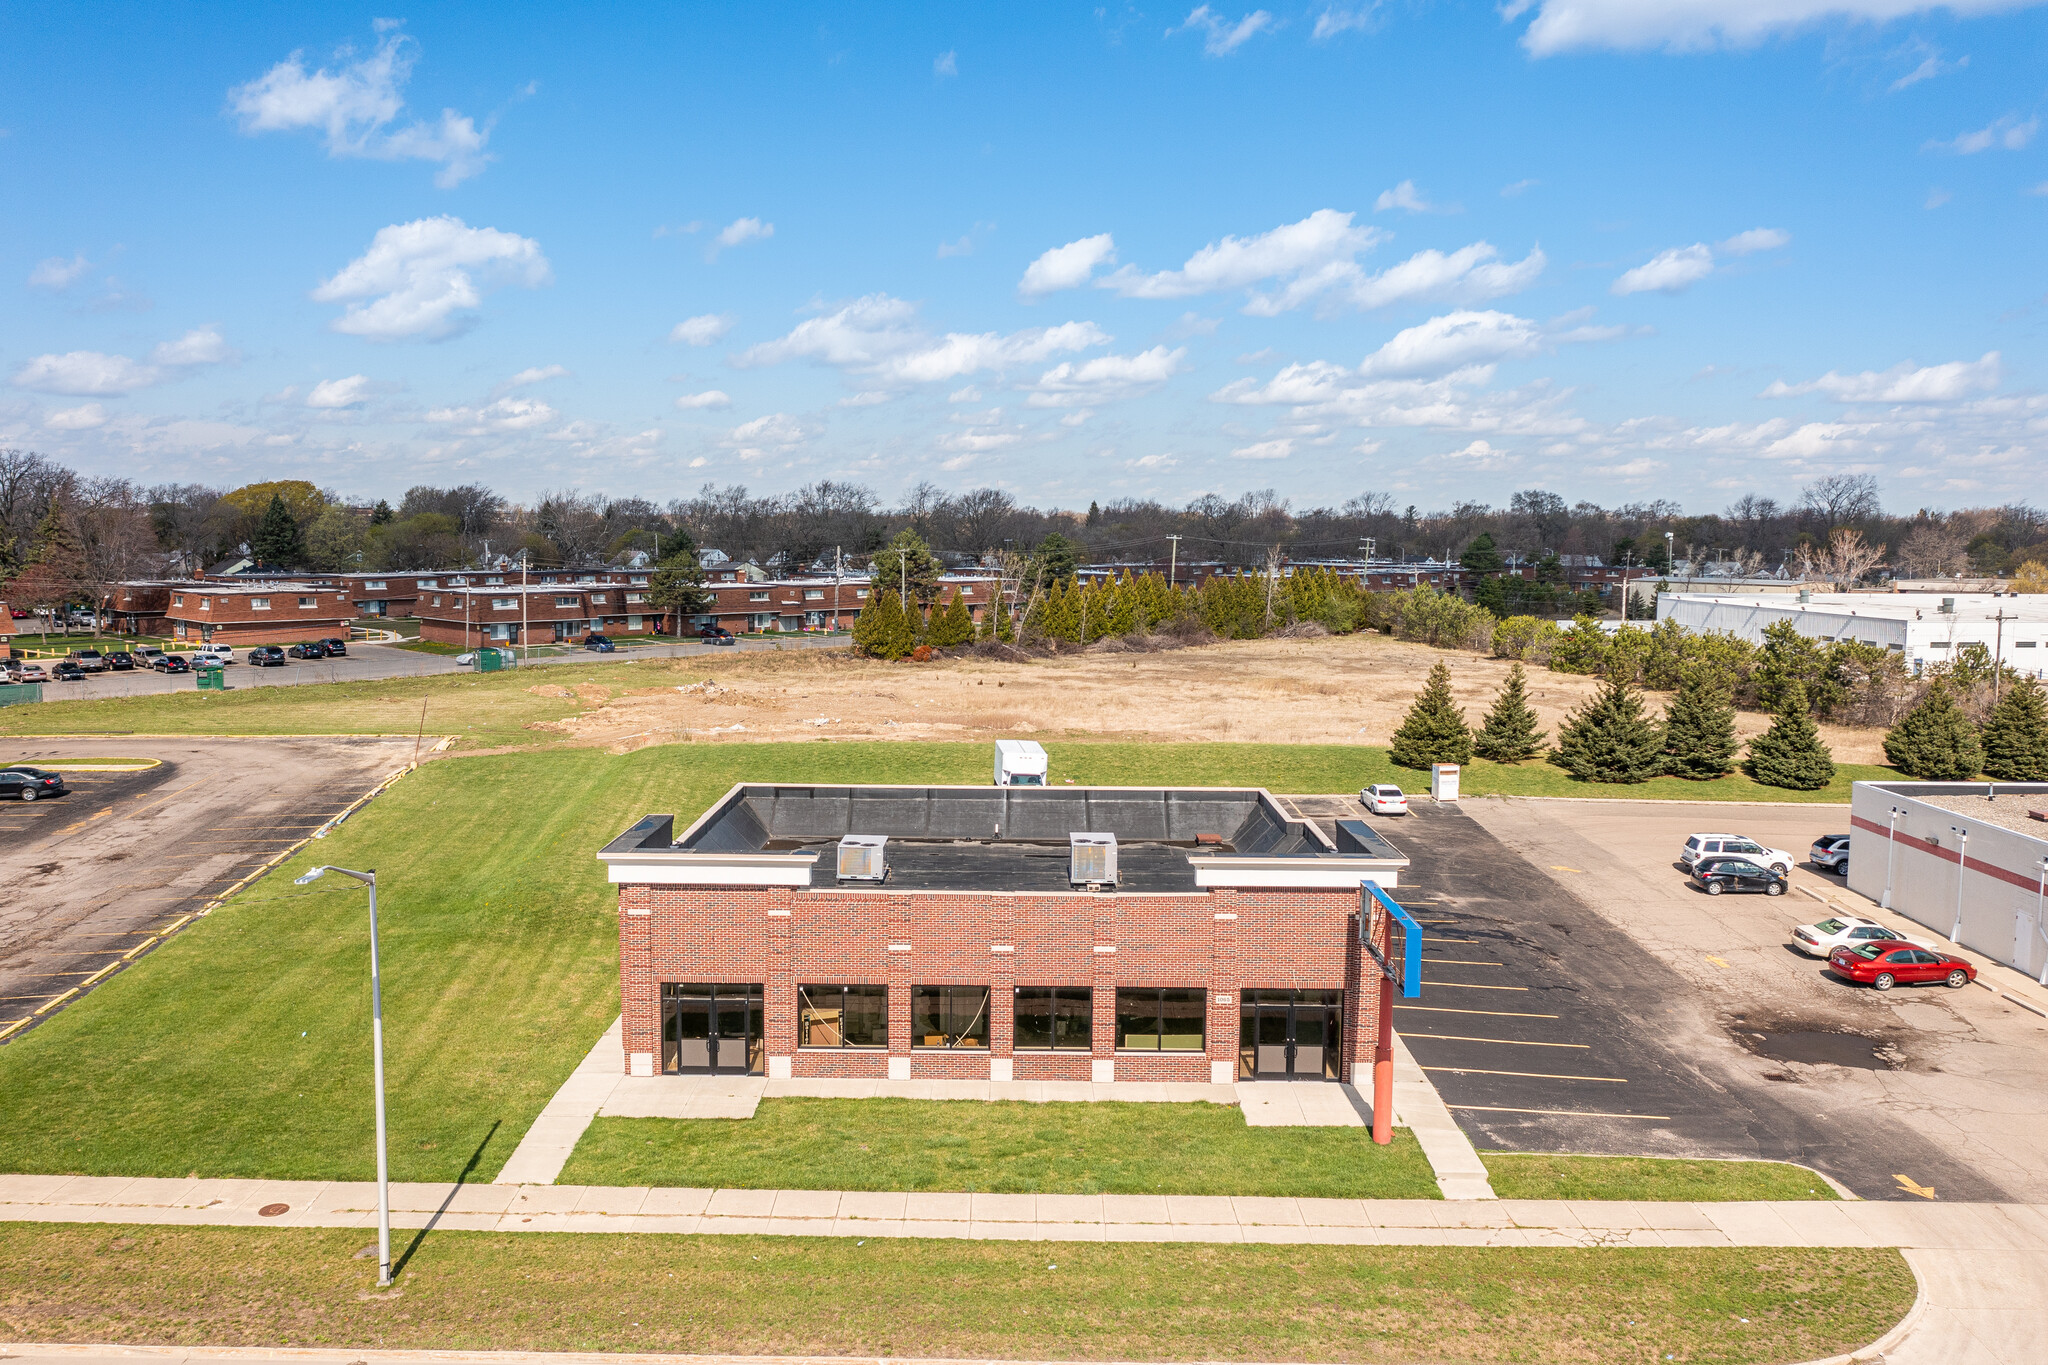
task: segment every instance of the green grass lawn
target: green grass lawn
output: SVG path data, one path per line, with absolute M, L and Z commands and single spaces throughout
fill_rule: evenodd
M 1726 1161 L 1482 1152 L 1482 1158 L 1496 1194 L 1505 1199 L 1575 1199 L 1655 1201 L 1832 1200 L 1839 1198 L 1830 1185 L 1807 1169 L 1787 1163 L 1755 1161 Z
M 791 1098 L 764 1100 L 751 1121 L 597 1118 L 557 1182 L 567 1184 L 1024 1193 L 1097 1193 L 1439 1199 L 1431 1168 L 1406 1128 L 1385 1149 L 1374 1145 L 1366 1128 L 1249 1128 L 1235 1106 L 1195 1103 L 1050 1103 Z
M 474 646 L 467 647 L 416 638 L 411 638 L 402 642 L 391 644 L 391 648 L 440 656 L 454 656 L 469 652 Z
M 375 1262 L 352 1258 L 367 1238 L 362 1231 L 0 1224 L 0 1264 L 8 1268 L 2 1321 L 16 1340 L 205 1346 L 645 1352 L 977 1359 L 1524 1362 L 1679 1361 L 1700 1365 L 1810 1359 L 1857 1349 L 1894 1325 L 1912 1305 L 1916 1281 L 1897 1251 L 1830 1249 L 1523 1249 L 940 1241 L 729 1236 L 431 1233 L 403 1268 L 396 1294 L 375 1293 Z

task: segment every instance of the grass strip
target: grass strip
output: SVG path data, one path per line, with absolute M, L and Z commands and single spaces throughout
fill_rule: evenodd
M 352 1259 L 367 1239 L 361 1231 L 0 1224 L 0 1319 L 13 1340 L 139 1344 L 1118 1360 L 1556 1362 L 1674 1359 L 1700 1365 L 1817 1358 L 1863 1346 L 1904 1316 L 1915 1293 L 1913 1276 L 1897 1251 L 1853 1249 L 1529 1249 L 1105 1244 L 568 1234 L 430 1233 L 405 1265 L 393 1294 L 374 1291 L 374 1261 Z
M 1787 1162 L 1708 1160 L 1483 1152 L 1481 1156 L 1496 1194 L 1503 1199 L 1681 1201 L 1825 1201 L 1839 1198 L 1831 1186 L 1811 1171 Z
M 569 1184 L 1080 1194 L 1100 1193 L 1418 1199 L 1440 1198 L 1431 1169 L 1409 1130 L 1397 1129 L 1394 1144 L 1377 1148 L 1364 1128 L 1253 1128 L 1235 1106 L 1200 1103 L 1049 1103 L 790 1098 L 764 1100 L 751 1121 L 597 1118 L 580 1142 L 558 1183 Z

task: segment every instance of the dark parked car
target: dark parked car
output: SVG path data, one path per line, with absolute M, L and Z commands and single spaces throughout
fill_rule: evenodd
M 64 795 L 68 789 L 61 775 L 54 772 L 23 766 L 0 770 L 0 799 L 13 799 L 28 801 Z
M 1783 895 L 1789 879 L 1775 870 L 1740 858 L 1701 859 L 1692 869 L 1691 880 L 1710 896 L 1729 892 L 1761 892 L 1767 895 Z
M 1965 959 L 1916 945 L 1880 941 L 1836 948 L 1829 958 L 1830 970 L 1854 983 L 1867 984 L 1880 991 L 1890 990 L 1893 985 L 1940 982 L 1952 988 L 1961 988 L 1976 978 L 1976 968 Z
M 108 665 L 106 658 L 96 649 L 87 647 L 70 651 L 68 660 L 75 663 L 86 672 L 105 672 Z
M 326 657 L 327 651 L 323 643 L 317 642 L 300 642 L 293 645 L 286 651 L 290 657 L 302 659 L 318 659 Z
M 52 681 L 83 681 L 87 675 L 86 669 L 75 659 L 67 658 L 56 663 L 51 670 Z
M 328 656 L 333 657 L 345 657 L 347 653 L 347 642 L 344 638 L 336 637 L 323 639 L 317 643 L 323 646 Z
M 733 635 L 722 627 L 707 624 L 699 627 L 697 633 L 700 639 L 717 643 L 723 643 L 733 640 Z
M 152 666 L 158 671 L 165 674 L 186 673 L 191 671 L 189 662 L 185 656 L 170 654 L 162 654 L 152 660 Z
M 247 662 L 253 666 L 285 666 L 288 662 L 286 652 L 283 647 L 272 645 L 252 648 L 247 655 Z
M 126 651 L 113 651 L 106 656 L 106 662 L 109 669 L 115 671 L 132 671 L 136 665 L 136 659 Z
M 590 633 L 583 639 L 582 646 L 585 650 L 597 652 L 616 652 L 616 646 L 605 635 L 598 633 Z

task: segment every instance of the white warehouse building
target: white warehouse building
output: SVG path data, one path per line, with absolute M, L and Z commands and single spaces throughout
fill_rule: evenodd
M 1801 591 L 1798 595 L 1659 593 L 1657 620 L 1672 620 L 1692 631 L 1729 633 L 1753 643 L 1761 643 L 1766 626 L 1789 620 L 1802 635 L 1821 641 L 1853 639 L 1902 653 L 1915 670 L 1952 658 L 1956 649 L 1975 642 L 2022 674 L 2048 677 L 2048 595 L 1940 593 L 1838 594 Z

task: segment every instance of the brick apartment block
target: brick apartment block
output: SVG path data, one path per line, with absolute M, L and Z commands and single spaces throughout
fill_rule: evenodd
M 326 585 L 294 581 L 247 584 L 219 582 L 182 582 L 166 584 L 122 584 L 111 597 L 123 629 L 152 630 L 140 622 L 162 622 L 152 628 L 185 643 L 251 644 L 282 643 L 347 635 L 356 613 L 346 593 Z
M 1361 821 L 1342 821 L 1328 834 L 1257 789 L 866 787 L 739 784 L 677 839 L 670 816 L 647 816 L 600 852 L 618 889 L 624 1069 L 632 1075 L 709 1071 L 787 1076 L 1220 1082 L 1242 1077 L 1348 1080 L 1371 1065 L 1379 976 L 1362 971 L 1358 929 L 1362 881 L 1392 889 L 1408 860 Z M 1115 835 L 1116 882 L 1076 887 L 1070 834 Z M 839 841 L 846 836 L 885 835 L 882 882 L 846 880 Z M 1067 1031 L 1047 1027 L 1057 991 Z

